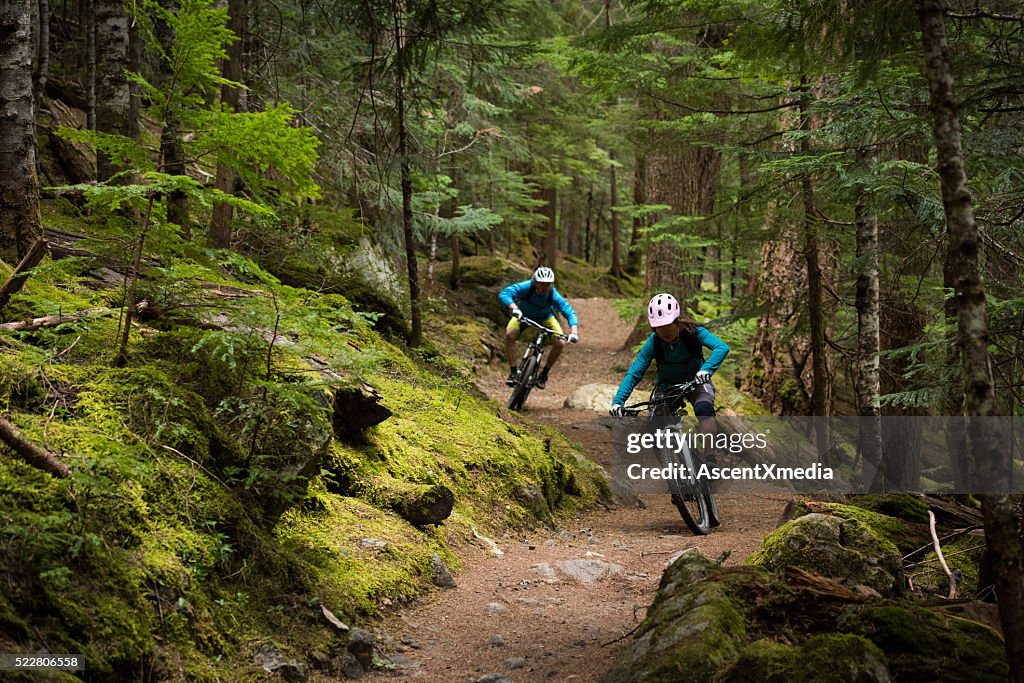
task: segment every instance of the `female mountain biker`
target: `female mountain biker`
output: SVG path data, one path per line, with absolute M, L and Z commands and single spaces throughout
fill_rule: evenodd
M 548 267 L 542 266 L 537 268 L 531 279 L 510 285 L 501 291 L 499 299 L 503 305 L 509 308 L 511 316 L 506 328 L 506 356 L 511 368 L 507 384 L 512 387 L 516 382 L 517 366 L 516 342 L 520 333 L 520 319 L 524 316 L 542 324 L 561 336 L 562 330 L 555 316 L 556 309 L 566 318 L 570 326 L 569 343 L 578 342 L 578 317 L 568 302 L 554 287 L 554 271 Z M 556 363 L 566 342 L 556 337 L 542 371 L 533 384 L 537 389 L 544 389 L 552 366 Z
M 701 384 L 679 402 L 689 400 L 703 432 L 714 433 L 714 410 L 715 390 L 711 377 L 728 355 L 730 349 L 728 345 L 707 330 L 690 319 L 682 318 L 679 303 L 671 294 L 663 293 L 653 296 L 648 305 L 648 318 L 652 331 L 625 375 L 612 402 L 610 414 L 621 418 L 624 404 L 653 361 L 657 363 L 656 389 L 696 380 Z M 707 359 L 703 359 L 703 347 L 712 351 Z M 714 452 L 710 452 L 709 460 L 714 458 Z M 723 454 L 724 461 L 732 459 Z

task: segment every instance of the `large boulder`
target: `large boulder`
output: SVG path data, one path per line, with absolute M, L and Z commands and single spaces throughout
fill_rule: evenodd
M 606 414 L 612 404 L 612 400 L 617 390 L 616 385 L 594 383 L 581 386 L 572 392 L 564 401 L 564 407 L 568 409 L 593 411 Z
M 788 522 L 767 537 L 758 551 L 748 559 L 746 563 L 776 571 L 792 566 L 835 580 L 848 587 L 866 586 L 885 596 L 892 596 L 900 592 L 903 584 L 902 557 L 896 546 L 878 534 L 869 526 L 855 519 L 845 519 L 829 515 L 812 513 Z
M 704 681 L 713 680 L 717 671 L 736 657 L 739 647 L 746 635 L 740 603 L 733 599 L 724 584 L 706 579 L 718 566 L 694 549 L 687 549 L 665 570 L 655 600 L 630 646 L 602 679 L 602 683 L 624 683 Z

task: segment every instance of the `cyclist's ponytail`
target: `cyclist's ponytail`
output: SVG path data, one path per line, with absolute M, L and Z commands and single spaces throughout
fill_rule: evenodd
M 702 357 L 702 346 L 697 336 L 697 322 L 687 317 L 679 317 L 678 322 L 681 336 L 685 347 L 692 357 Z

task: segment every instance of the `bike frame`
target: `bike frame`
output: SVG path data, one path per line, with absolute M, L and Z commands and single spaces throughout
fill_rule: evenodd
M 686 524 L 693 533 L 701 535 L 709 533 L 710 529 L 719 524 L 717 505 L 714 495 L 704 482 L 697 480 L 692 474 L 697 463 L 696 451 L 685 445 L 680 452 L 687 470 L 692 475 L 681 483 L 669 484 L 670 491 L 673 495 L 673 501 Z M 675 419 L 678 428 L 680 417 L 686 413 L 685 406 L 680 406 L 673 411 L 673 406 L 688 395 L 699 383 L 695 381 L 671 386 L 659 392 L 657 388 L 653 390 L 648 401 L 633 404 L 624 408 L 624 415 L 638 415 L 645 408 L 648 412 L 648 428 L 657 417 Z M 659 460 L 663 460 L 666 456 L 659 452 Z M 664 406 L 665 412 L 660 411 Z
M 524 317 L 520 319 L 520 323 L 539 330 L 537 337 L 529 343 L 522 357 L 518 367 L 519 376 L 508 403 L 508 407 L 513 410 L 521 409 L 534 385 L 535 376 L 541 364 L 548 338 L 553 337 L 568 340 L 568 335 L 559 334 L 547 327 L 531 319 Z

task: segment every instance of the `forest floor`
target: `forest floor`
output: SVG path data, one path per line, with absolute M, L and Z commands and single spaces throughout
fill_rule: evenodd
M 376 629 L 382 650 L 396 668 L 368 674 L 364 680 L 377 681 L 407 678 L 425 681 L 507 683 L 542 681 L 598 681 L 629 642 L 627 635 L 641 623 L 654 596 L 664 567 L 677 552 L 694 546 L 711 559 L 727 555 L 724 564 L 737 564 L 758 548 L 763 538 L 774 529 L 789 499 L 779 496 L 719 495 L 722 525 L 705 537 L 691 535 L 666 494 L 619 500 L 608 508 L 587 511 L 570 520 L 563 520 L 559 529 L 516 534 L 494 539 L 503 555 L 472 546 L 460 550 L 464 565 L 456 577 L 457 587 L 433 593 L 411 607 L 389 615 Z M 617 384 L 631 359 L 621 346 L 631 330 L 605 299 L 571 300 L 581 320 L 581 342 L 566 348 L 544 391 L 534 390 L 527 402 L 526 415 L 554 426 L 581 445 L 587 456 L 607 467 L 611 457 L 611 431 L 607 415 L 562 408 L 565 398 L 578 387 L 590 383 Z M 509 390 L 504 383 L 509 368 L 503 363 L 487 369 L 477 384 L 490 397 L 505 404 Z

